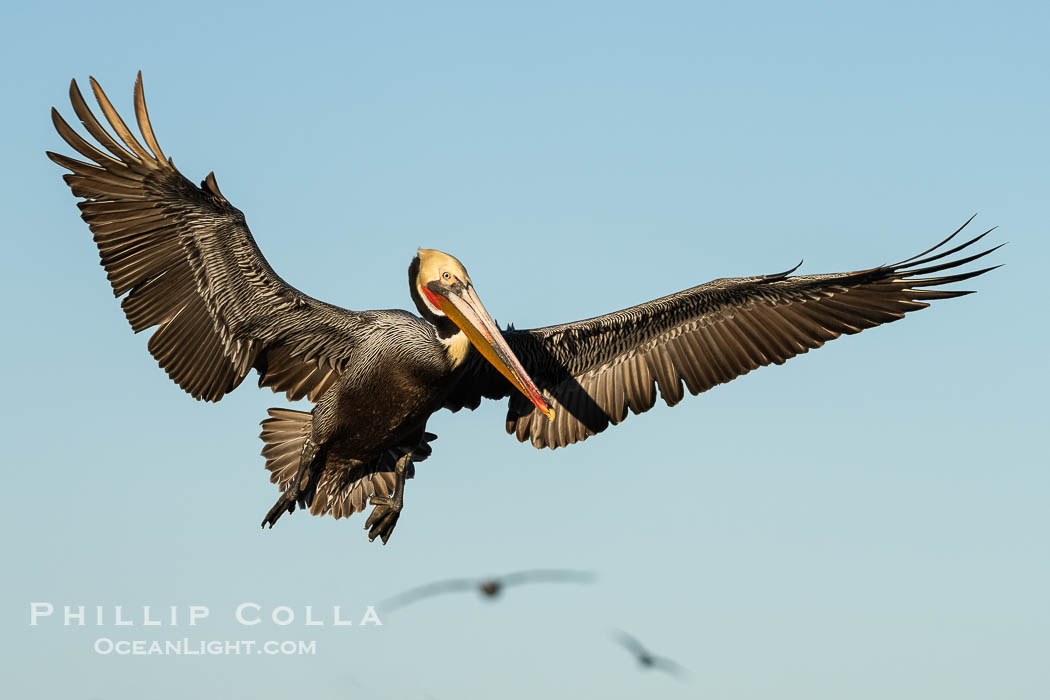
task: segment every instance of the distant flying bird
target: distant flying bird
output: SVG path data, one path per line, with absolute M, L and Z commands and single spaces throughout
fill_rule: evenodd
M 506 431 L 538 448 L 570 446 L 653 406 L 658 394 L 670 405 L 757 368 L 783 362 L 835 338 L 898 319 L 937 300 L 969 294 L 940 287 L 984 274 L 989 268 L 937 277 L 923 277 L 977 260 L 996 248 L 934 264 L 973 245 L 987 233 L 945 250 L 958 231 L 933 248 L 898 263 L 847 273 L 789 276 L 791 272 L 714 281 L 631 308 L 583 321 L 535 329 L 500 331 L 479 298 L 463 265 L 450 254 L 420 248 L 408 268 L 409 291 L 419 316 L 400 310 L 352 311 L 314 299 L 286 283 L 263 258 L 241 212 L 223 196 L 212 173 L 198 187 L 183 176 L 161 150 L 148 117 L 140 75 L 134 90 L 134 113 L 145 147 L 132 133 L 93 78 L 90 84 L 112 134 L 96 119 L 73 80 L 69 98 L 82 127 L 101 147 L 89 143 L 52 110 L 53 122 L 61 137 L 90 163 L 49 152 L 51 160 L 70 171 L 65 177 L 92 232 L 111 285 L 135 333 L 157 326 L 147 348 L 172 380 L 195 398 L 217 402 L 255 369 L 260 385 L 315 404 L 311 413 L 274 407 L 262 424 L 263 456 L 281 495 L 262 522 L 270 526 L 297 507 L 340 518 L 375 506 L 365 524 L 371 539 L 388 540 L 402 511 L 405 482 L 431 450 L 427 421 L 439 409 L 477 408 L 483 398 L 509 399 Z M 605 282 L 623 287 L 633 279 L 629 267 Z M 540 283 L 536 274 L 524 270 L 521 288 Z
M 537 569 L 511 573 L 499 577 L 485 578 L 466 578 L 442 580 L 411 589 L 380 603 L 378 608 L 388 612 L 436 595 L 474 590 L 488 599 L 495 599 L 509 586 L 536 583 L 592 583 L 595 579 L 594 575 L 588 572 L 552 569 Z
M 652 669 L 661 670 L 683 679 L 687 674 L 682 666 L 670 659 L 654 655 L 643 646 L 637 639 L 622 631 L 616 631 L 614 639 L 635 657 L 643 669 Z

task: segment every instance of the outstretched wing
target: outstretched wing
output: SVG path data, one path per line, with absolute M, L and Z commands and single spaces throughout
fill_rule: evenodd
M 611 637 L 638 659 L 651 658 L 650 652 L 641 644 L 641 642 L 631 635 L 621 630 L 614 630 Z
M 382 602 L 377 606 L 382 610 L 388 612 L 436 595 L 466 591 L 477 588 L 479 582 L 475 579 L 449 579 L 435 582 L 414 588 L 399 594 Z
M 533 583 L 592 583 L 596 577 L 590 572 L 572 570 L 550 569 L 534 569 L 515 572 L 499 577 L 499 581 L 506 586 Z
M 49 152 L 47 157 L 72 172 L 65 177 L 90 228 L 116 297 L 124 296 L 121 305 L 135 333 L 158 325 L 147 347 L 172 380 L 197 399 L 216 401 L 237 386 L 253 366 L 259 370 L 260 384 L 287 393 L 290 399 L 315 399 L 335 381 L 355 347 L 358 333 L 369 323 L 369 316 L 322 303 L 296 290 L 275 274 L 260 252 L 241 214 L 221 193 L 211 173 L 199 188 L 183 176 L 162 153 L 147 114 L 140 72 L 133 91 L 137 124 L 146 147 L 132 134 L 93 77 L 90 85 L 113 135 L 93 115 L 74 80 L 69 88 L 72 105 L 84 128 L 104 150 L 97 148 L 71 128 L 53 108 L 52 119 L 61 137 L 90 163 Z
M 676 662 L 666 657 L 652 656 L 651 668 L 663 671 L 680 679 L 687 679 L 689 675 L 688 671 L 682 666 Z
M 789 276 L 792 271 L 759 277 L 721 279 L 628 309 L 584 321 L 531 330 L 506 332 L 505 338 L 547 400 L 555 407 L 556 420 L 547 420 L 480 357 L 471 357 L 445 407 L 455 410 L 476 407 L 482 398 L 510 397 L 506 431 L 539 448 L 555 448 L 578 442 L 626 419 L 628 412 L 641 413 L 653 407 L 658 392 L 669 406 L 682 400 L 686 388 L 693 396 L 762 366 L 781 363 L 835 338 L 903 318 L 906 313 L 927 307 L 930 301 L 966 295 L 970 291 L 944 290 L 940 286 L 972 278 L 994 268 L 934 277 L 923 277 L 977 260 L 997 248 L 935 264 L 981 240 L 990 230 L 964 243 L 941 251 L 967 224 L 933 248 L 899 263 L 848 273 Z

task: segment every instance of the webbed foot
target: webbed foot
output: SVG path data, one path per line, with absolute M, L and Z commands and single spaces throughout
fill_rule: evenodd
M 268 512 L 260 525 L 265 529 L 268 524 L 271 529 L 278 519 L 285 513 L 293 513 L 296 507 L 296 499 L 290 495 L 291 491 L 287 491 L 282 493 L 274 505 Z
M 283 514 L 295 512 L 297 503 L 301 508 L 306 508 L 313 497 L 325 460 L 324 453 L 308 438 L 304 443 L 300 456 L 299 468 L 293 480 L 287 486 L 262 521 L 261 526 L 265 529 L 268 524 L 270 529 Z
M 368 536 L 369 541 L 373 541 L 380 536 L 382 544 L 386 544 L 398 521 L 403 505 L 403 498 L 398 499 L 374 497 L 369 501 L 375 507 L 366 522 L 364 527 L 369 530 Z
M 369 541 L 374 541 L 376 537 L 380 537 L 382 544 L 386 544 L 397 523 L 404 504 L 404 489 L 406 478 L 406 472 L 413 461 L 410 453 L 399 458 L 395 466 L 395 485 L 393 494 L 389 497 L 372 496 L 369 503 L 375 507 L 363 527 L 369 531 L 368 535 Z

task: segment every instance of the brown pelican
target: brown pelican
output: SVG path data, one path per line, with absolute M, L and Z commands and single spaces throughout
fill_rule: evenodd
M 132 133 L 94 79 L 90 85 L 112 134 L 95 118 L 74 80 L 69 88 L 73 110 L 98 147 L 79 135 L 53 108 L 52 119 L 61 137 L 87 161 L 48 152 L 50 159 L 71 172 L 64 175 L 98 247 L 109 280 L 135 333 L 156 326 L 147 348 L 171 379 L 195 398 L 217 402 L 255 368 L 260 385 L 315 404 L 311 413 L 273 408 L 262 424 L 263 456 L 281 495 L 262 523 L 271 525 L 297 507 L 339 518 L 375 506 L 364 526 L 386 543 L 401 513 L 405 481 L 431 452 L 427 420 L 438 409 L 476 408 L 482 400 L 510 397 L 506 428 L 520 440 L 551 449 L 578 442 L 653 406 L 658 393 L 668 405 L 760 367 L 783 362 L 835 338 L 898 319 L 937 300 L 969 294 L 940 287 L 985 273 L 989 268 L 935 277 L 925 276 L 975 261 L 996 248 L 933 264 L 969 247 L 989 232 L 944 250 L 963 227 L 933 248 L 895 264 L 846 273 L 790 276 L 792 272 L 714 281 L 631 308 L 587 320 L 532 330 L 499 330 L 481 302 L 462 263 L 436 250 L 419 250 L 409 267 L 409 290 L 420 317 L 401 310 L 352 311 L 313 299 L 286 283 L 266 262 L 248 229 L 244 215 L 223 196 L 212 172 L 197 186 L 182 175 L 160 149 L 147 113 L 140 74 L 134 88 L 134 112 L 144 145 Z
M 682 678 L 686 675 L 685 670 L 677 663 L 665 657 L 656 656 L 646 649 L 637 639 L 622 631 L 616 631 L 614 638 L 635 657 L 643 669 L 656 669 L 665 671 L 672 675 Z
M 450 579 L 434 582 L 408 590 L 380 603 L 379 608 L 388 612 L 436 595 L 474 590 L 484 597 L 490 599 L 495 599 L 509 586 L 533 583 L 592 583 L 595 577 L 591 573 L 579 571 L 548 569 L 536 569 L 516 572 L 497 577 L 479 579 L 475 578 Z

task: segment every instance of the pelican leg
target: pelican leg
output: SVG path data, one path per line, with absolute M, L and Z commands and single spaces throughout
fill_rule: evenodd
M 377 536 L 381 538 L 382 544 L 386 544 L 399 518 L 403 505 L 404 488 L 406 479 L 406 473 L 412 461 L 412 454 L 408 453 L 398 459 L 395 466 L 395 487 L 393 495 L 389 498 L 374 496 L 369 501 L 374 508 L 364 526 L 369 532 L 369 541 L 374 541 Z
M 320 448 L 312 440 L 308 439 L 304 442 L 300 457 L 299 466 L 295 476 L 262 521 L 263 528 L 269 525 L 271 529 L 278 519 L 285 513 L 293 513 L 297 504 L 304 510 L 312 499 L 324 462 L 323 455 Z M 304 476 L 306 481 L 304 486 Z

